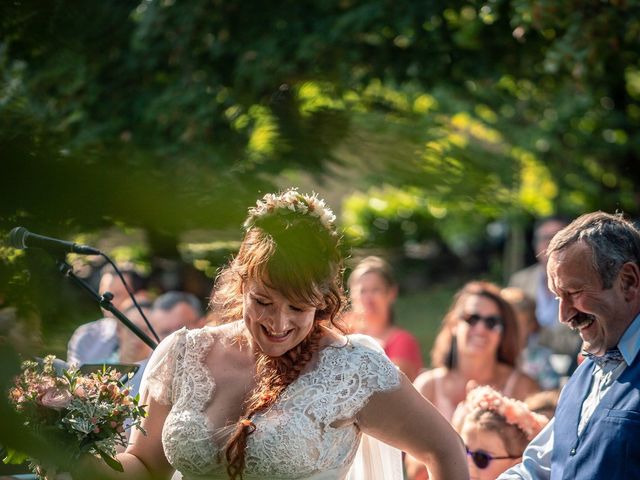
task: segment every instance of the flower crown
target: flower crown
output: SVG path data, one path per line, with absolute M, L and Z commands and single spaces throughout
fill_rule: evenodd
M 330 208 L 326 205 L 324 201 L 315 194 L 310 195 L 299 193 L 296 188 L 289 188 L 283 192 L 276 194 L 267 194 L 260 200 L 256 201 L 256 206 L 249 209 L 249 216 L 243 225 L 247 229 L 255 225 L 258 220 L 269 215 L 289 215 L 294 213 L 316 217 L 325 228 L 330 231 L 333 230 L 336 217 Z
M 478 409 L 492 411 L 503 417 L 507 423 L 516 427 L 526 434 L 528 441 L 533 439 L 548 422 L 548 418 L 540 414 L 531 411 L 524 402 L 514 399 L 505 396 L 488 386 L 481 386 L 473 389 L 467 395 L 465 403 L 468 412 Z

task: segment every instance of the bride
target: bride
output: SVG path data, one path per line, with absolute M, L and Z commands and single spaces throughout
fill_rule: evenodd
M 400 450 L 406 451 L 427 465 L 431 479 L 468 479 L 464 447 L 456 433 L 437 411 L 391 363 L 374 340 L 364 335 L 344 335 L 335 321 L 343 303 L 340 246 L 332 212 L 321 199 L 291 189 L 279 194 L 268 194 L 251 209 L 245 224 L 245 235 L 238 254 L 218 276 L 211 305 L 221 324 L 196 330 L 180 330 L 163 341 L 151 357 L 143 381 L 141 403 L 148 405 L 148 415 L 143 424 L 146 435 L 134 430 L 129 448 L 117 457 L 124 467 L 124 473 L 108 472 L 109 478 L 170 479 L 176 469 L 186 479 L 402 479 Z M 91 461 L 89 469 L 107 471 Z

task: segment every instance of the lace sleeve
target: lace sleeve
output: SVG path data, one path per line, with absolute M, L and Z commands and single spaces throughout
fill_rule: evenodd
M 185 347 L 185 342 L 187 330 L 183 328 L 175 332 L 162 341 L 155 349 L 145 369 L 141 385 L 141 397 L 148 395 L 156 401 L 165 405 L 173 404 L 176 364 L 183 355 Z
M 321 375 L 327 383 L 327 392 L 331 397 L 330 401 L 324 397 L 314 404 L 313 408 L 318 418 L 323 418 L 329 423 L 335 420 L 342 420 L 355 419 L 358 413 L 374 393 L 397 388 L 400 384 L 400 374 L 398 369 L 388 358 L 377 342 L 370 337 L 363 335 L 349 335 L 350 343 L 346 348 L 335 351 L 335 355 L 330 355 L 324 365 Z
M 358 376 L 364 387 L 365 401 L 373 393 L 392 389 L 400 386 L 400 373 L 398 368 L 388 357 L 385 353 L 381 345 L 373 338 L 367 335 L 355 334 L 349 337 L 350 341 L 354 348 L 354 354 L 359 366 L 354 373 Z
M 355 363 L 357 369 L 354 373 L 354 379 L 358 379 L 362 384 L 350 414 L 355 416 L 373 394 L 380 391 L 384 391 L 396 388 L 400 385 L 401 379 L 398 368 L 391 362 L 378 342 L 373 338 L 363 335 L 351 335 L 350 339 L 358 359 Z M 399 450 L 369 435 L 363 434 L 355 457 L 347 476 L 347 480 L 403 480 L 402 455 Z

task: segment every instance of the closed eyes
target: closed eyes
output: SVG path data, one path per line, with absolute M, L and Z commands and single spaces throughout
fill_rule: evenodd
M 582 293 L 582 290 L 577 290 L 575 291 L 569 291 L 559 292 L 555 295 L 555 299 L 559 301 L 560 300 L 561 300 L 563 296 L 570 297 L 574 297 Z
M 272 305 L 272 302 L 253 296 L 252 297 L 255 301 L 257 303 L 261 306 L 266 307 Z M 293 305 L 289 305 L 290 309 L 296 312 L 302 312 L 306 309 L 304 308 Z

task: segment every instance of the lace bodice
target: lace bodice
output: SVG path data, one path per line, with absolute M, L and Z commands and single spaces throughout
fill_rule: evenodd
M 360 432 L 355 422 L 356 415 L 373 393 L 392 389 L 400 385 L 400 374 L 374 340 L 364 335 L 350 335 L 345 347 L 323 347 L 313 369 L 303 374 L 289 386 L 270 409 L 254 416 L 255 432 L 248 437 L 244 478 L 295 479 L 340 479 L 346 476 L 360 441 Z M 163 342 L 154 353 L 145 380 L 145 387 L 157 401 L 172 406 L 163 428 L 162 441 L 167 459 L 187 479 L 203 479 L 226 478 L 226 466 L 218 462 L 218 455 L 234 427 L 212 425 L 204 410 L 216 392 L 216 384 L 205 363 L 205 358 L 216 339 L 215 328 L 206 327 L 198 330 L 181 330 Z

